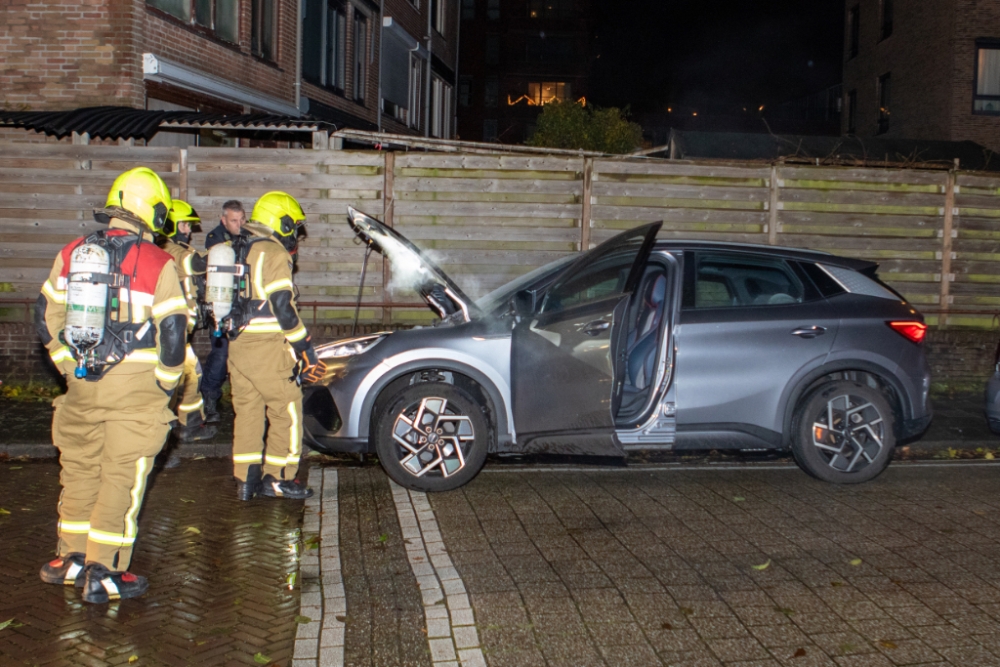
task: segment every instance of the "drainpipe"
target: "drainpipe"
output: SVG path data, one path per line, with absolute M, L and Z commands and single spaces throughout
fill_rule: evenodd
M 296 78 L 294 86 L 295 94 L 295 107 L 301 111 L 301 92 L 302 58 L 302 38 L 303 2 L 306 0 L 297 0 L 296 47 Z
M 457 137 L 457 119 L 458 99 L 460 92 L 459 65 L 460 31 L 462 8 L 462 2 L 456 2 L 457 9 L 456 14 L 455 53 L 453 103 L 452 132 L 452 138 Z
M 425 89 L 425 137 L 430 137 L 431 113 L 431 83 L 433 66 L 432 61 L 433 50 L 432 46 L 433 36 L 433 9 L 432 4 L 433 0 L 426 0 L 428 13 L 427 28 L 427 47 L 428 53 L 427 60 L 428 64 L 427 73 L 427 79 Z
M 380 0 L 379 11 L 379 39 L 378 62 L 378 90 L 376 103 L 377 129 L 378 133 L 382 131 L 382 95 L 381 60 L 384 47 L 384 0 Z M 407 64 L 408 69 L 410 64 Z M 410 71 L 407 71 L 408 76 Z

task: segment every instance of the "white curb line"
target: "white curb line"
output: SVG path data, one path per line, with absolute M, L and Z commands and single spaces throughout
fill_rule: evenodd
M 425 493 L 409 491 L 389 480 L 409 561 L 421 591 L 426 617 L 428 641 L 434 667 L 487 667 L 479 642 L 474 616 L 464 584 L 448 554 L 432 509 Z

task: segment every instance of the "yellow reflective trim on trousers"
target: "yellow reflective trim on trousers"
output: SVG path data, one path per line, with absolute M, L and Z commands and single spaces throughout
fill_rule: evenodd
M 154 318 L 159 318 L 175 311 L 186 312 L 188 307 L 187 300 L 182 296 L 177 296 L 166 300 L 152 307 L 152 314 Z
M 286 334 L 286 339 L 291 343 L 293 343 L 304 339 L 307 335 L 307 331 L 303 324 L 300 323 L 298 327 L 292 331 Z
M 58 524 L 58 531 L 61 532 L 73 534 L 87 534 L 90 530 L 90 521 L 68 521 L 60 520 Z
M 136 538 L 134 536 L 130 537 L 105 532 L 94 529 L 90 529 L 88 533 L 88 540 L 102 544 L 114 546 L 130 546 L 134 544 Z
M 175 372 L 169 371 L 158 365 L 154 371 L 156 378 L 165 383 L 170 383 L 178 381 L 182 375 L 183 371 L 177 371 Z
M 50 281 L 47 280 L 42 286 L 41 290 L 52 302 L 59 304 L 66 304 L 67 298 L 65 290 L 59 290 L 52 285 Z
M 264 296 L 268 297 L 275 292 L 285 289 L 290 291 L 294 289 L 293 283 L 290 279 L 284 278 L 266 285 L 264 289 Z
M 257 318 L 250 321 L 243 331 L 245 333 L 280 333 L 283 331 L 280 325 L 275 318 Z
M 266 299 L 267 295 L 265 291 L 263 280 L 263 264 L 265 253 L 261 252 L 257 259 L 254 270 L 253 282 L 257 298 L 262 299 Z
M 291 418 L 289 451 L 287 457 L 286 465 L 290 465 L 294 463 L 298 460 L 301 450 L 301 444 L 300 423 L 295 401 L 288 404 L 288 411 Z
M 124 362 L 158 363 L 159 360 L 158 355 L 155 348 L 136 350 L 128 354 L 123 361 Z
M 257 452 L 238 454 L 234 454 L 233 459 L 234 463 L 260 463 L 263 452 L 259 451 Z
M 189 404 L 182 404 L 178 406 L 178 410 L 182 412 L 192 412 L 198 410 L 202 407 L 204 403 L 203 399 L 199 399 L 197 402 Z
M 74 358 L 71 350 L 66 346 L 61 346 L 54 351 L 50 353 L 50 357 L 54 363 L 59 363 L 63 361 L 73 360 Z
M 136 474 L 134 483 L 131 492 L 131 501 L 130 506 L 125 516 L 125 536 L 134 539 L 137 534 L 137 527 L 136 516 L 141 505 L 146 481 L 150 466 L 154 457 L 141 457 L 136 462 Z
M 270 455 L 265 456 L 265 464 L 273 465 L 281 467 L 285 467 L 287 464 L 287 459 Z

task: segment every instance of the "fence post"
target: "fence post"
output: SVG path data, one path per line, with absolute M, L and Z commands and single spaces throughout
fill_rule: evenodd
M 938 325 L 943 328 L 947 326 L 951 299 L 950 288 L 953 279 L 952 270 L 952 257 L 956 177 L 956 169 L 948 171 L 945 189 L 945 199 L 942 234 L 941 253 L 940 301 L 939 305 L 940 317 Z
M 179 171 L 178 186 L 179 198 L 185 202 L 189 200 L 188 191 L 188 153 L 186 148 L 179 148 L 178 173 Z
M 382 197 L 383 201 L 383 221 L 389 228 L 393 227 L 394 221 L 394 173 L 395 153 L 391 151 L 384 151 L 384 180 Z M 384 304 L 390 302 L 388 290 L 388 286 L 392 279 L 390 262 L 383 257 L 382 266 L 382 300 Z M 382 307 L 382 322 L 385 327 L 392 323 L 392 309 L 388 307 Z
M 589 249 L 591 233 L 592 187 L 594 160 L 593 158 L 588 157 L 584 159 L 583 182 L 581 224 L 580 251 L 585 252 Z
M 770 189 L 768 219 L 768 244 L 773 245 L 777 245 L 778 225 L 779 183 L 778 178 L 778 164 L 773 164 L 771 168 L 769 185 Z

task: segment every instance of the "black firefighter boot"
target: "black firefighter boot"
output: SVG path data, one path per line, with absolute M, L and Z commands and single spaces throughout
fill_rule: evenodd
M 220 414 L 218 410 L 218 405 L 219 397 L 211 397 L 203 394 L 205 418 L 205 423 L 210 424 L 219 423 L 221 420 Z
M 46 583 L 82 586 L 85 561 L 85 554 L 78 552 L 74 552 L 64 556 L 60 556 L 42 566 L 40 573 L 41 580 Z
M 200 414 L 195 413 L 188 416 L 188 423 L 185 425 L 178 425 L 172 428 L 172 432 L 179 442 L 184 443 L 196 442 L 209 440 L 213 438 L 217 432 L 217 428 L 206 423 L 202 419 Z
M 133 598 L 140 596 L 148 590 L 148 580 L 144 577 L 127 572 L 110 571 L 104 566 L 98 563 L 89 563 L 84 570 L 84 580 L 82 598 L 85 602 L 97 604 L 106 603 L 113 600 Z
M 237 480 L 237 498 L 241 501 L 248 501 L 261 492 L 262 465 L 258 464 L 249 465 L 246 481 Z
M 307 488 L 299 479 L 289 480 L 279 480 L 270 474 L 263 477 L 260 494 L 267 497 L 284 498 L 295 500 L 302 500 L 310 498 L 313 494 L 312 489 Z

